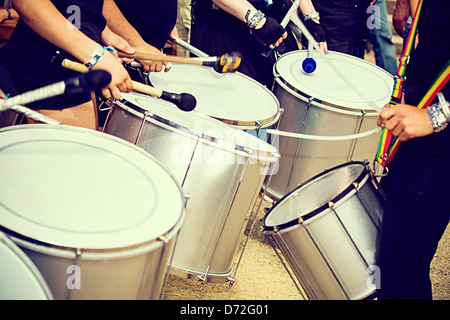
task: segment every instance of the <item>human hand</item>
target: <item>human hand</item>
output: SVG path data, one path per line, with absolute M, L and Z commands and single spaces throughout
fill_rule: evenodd
M 166 62 L 157 61 L 145 60 L 139 60 L 143 67 L 143 70 L 147 72 L 161 72 L 163 69 L 163 65 L 165 66 L 164 71 L 166 72 L 170 70 L 170 63 Z M 146 43 L 136 47 L 135 46 L 136 52 L 142 53 L 146 53 L 160 55 L 164 54 L 160 51 L 160 50 L 155 47 Z
M 275 47 L 279 46 L 282 41 L 287 38 L 287 32 L 275 19 L 266 16 L 266 17 L 262 19 L 254 29 L 254 34 L 267 46 L 272 49 Z
M 8 14 L 6 10 L 2 8 L 1 10 L 0 8 L 0 24 L 1 24 L 7 20 L 8 18 Z
M 127 41 L 117 34 L 110 30 L 108 26 L 107 25 L 105 29 L 102 33 L 101 38 L 103 44 L 107 46 L 109 46 L 119 51 L 126 52 L 124 53 L 130 54 L 134 54 L 136 50 L 132 48 Z M 123 61 L 126 63 L 131 63 L 132 60 L 127 58 L 121 58 L 121 61 Z
M 107 86 L 101 90 L 103 95 L 108 100 L 111 96 L 116 99 L 120 99 L 121 95 L 121 92 L 130 92 L 133 88 L 132 81 L 128 73 L 119 60 L 116 55 L 110 52 L 111 51 L 106 51 L 105 53 L 94 66 L 92 69 L 97 70 L 101 69 L 106 71 L 111 74 L 111 81 L 108 86 Z
M 410 11 L 409 2 L 408 0 L 398 0 L 396 3 L 395 9 L 394 10 L 392 20 L 393 18 L 393 26 L 398 35 L 403 36 L 407 22 L 408 19 L 410 15 Z
M 391 107 L 385 106 L 381 112 L 377 122 L 378 126 L 391 130 L 393 135 L 398 137 L 399 141 L 405 141 L 413 138 L 426 136 L 430 134 L 434 133 L 432 123 L 428 116 L 427 110 L 404 104 L 398 104 Z
M 323 51 L 323 52 L 328 53 L 328 48 L 327 46 L 325 33 L 319 21 L 315 19 L 309 19 L 304 22 L 305 26 Z

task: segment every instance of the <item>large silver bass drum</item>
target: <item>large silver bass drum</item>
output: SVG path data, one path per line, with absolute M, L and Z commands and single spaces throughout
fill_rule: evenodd
M 380 109 L 389 102 L 393 86 L 393 77 L 385 71 L 369 62 L 341 53 L 331 52 L 324 57 L 316 53 L 313 57 L 318 65 L 314 73 L 308 74 L 302 70 L 302 62 L 307 56 L 307 50 L 287 53 L 277 60 L 274 66 L 275 81 L 273 91 L 277 97 L 283 110 L 278 129 L 282 132 L 297 133 L 301 137 L 272 136 L 272 143 L 278 146 L 281 156 L 279 170 L 268 182 L 268 193 L 273 199 L 278 199 L 318 173 L 337 165 L 351 160 L 360 161 L 374 158 L 380 137 L 380 131 L 376 124 L 379 112 L 372 107 L 371 103 Z
M 373 297 L 375 290 L 371 271 L 376 270 L 374 265 L 378 236 L 383 214 L 384 196 L 366 163 L 358 162 L 352 162 L 332 168 L 318 175 L 299 186 L 276 203 L 263 219 L 263 231 L 273 238 L 305 291 L 310 299 L 365 299 Z
M 125 141 L 96 131 L 66 126 L 34 125 L 22 125 L 0 129 L 0 226 L 3 232 L 21 248 L 39 269 L 50 289 L 54 299 L 158 299 L 162 297 L 168 273 L 168 268 L 177 236 L 184 218 L 184 199 L 181 188 L 170 172 L 146 152 Z
M 248 218 L 257 200 L 262 185 L 270 169 L 276 165 L 278 158 L 278 151 L 269 144 L 249 134 L 196 111 L 186 112 L 181 111 L 172 104 L 159 99 L 135 93 L 121 95 L 122 99 L 114 103 L 104 128 L 105 132 L 134 143 L 153 155 L 168 167 L 178 180 L 189 199 L 186 206 L 186 219 L 181 230 L 172 265 L 171 272 L 179 275 L 211 282 L 227 282 L 234 270 L 233 265 L 235 256 L 242 238 Z

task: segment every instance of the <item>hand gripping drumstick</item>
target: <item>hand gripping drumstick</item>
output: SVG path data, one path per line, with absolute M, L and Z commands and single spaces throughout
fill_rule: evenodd
M 147 94 L 175 104 L 180 110 L 187 111 L 191 111 L 195 108 L 197 103 L 195 98 L 193 95 L 186 93 L 182 93 L 180 94 L 167 92 L 132 80 L 133 89 L 139 92 Z M 68 69 L 82 73 L 86 73 L 90 70 L 82 64 L 66 59 L 62 60 L 62 66 Z
M 187 64 L 212 67 L 213 69 L 219 73 L 232 73 L 236 71 L 240 64 L 241 58 L 235 55 L 224 54 L 220 57 L 218 57 L 214 60 L 202 60 L 194 58 L 183 57 L 177 56 L 170 56 L 159 54 L 139 53 L 131 54 L 127 54 L 122 52 L 118 52 L 119 57 L 124 58 L 147 60 L 162 62 L 169 62 L 181 64 Z
M 286 28 L 289 22 L 294 15 L 293 16 L 294 13 L 299 7 L 302 0 L 295 0 L 292 4 L 288 11 L 280 23 L 280 27 L 281 26 L 284 28 Z M 265 57 L 267 58 L 270 54 L 272 51 L 273 50 L 269 48 L 265 48 L 261 54 Z M 280 45 L 284 45 L 282 42 Z M 278 48 L 273 48 L 276 49 Z

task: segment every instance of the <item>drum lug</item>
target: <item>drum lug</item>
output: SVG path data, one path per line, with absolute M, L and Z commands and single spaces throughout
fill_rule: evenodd
M 167 244 L 169 240 L 164 236 L 160 236 L 156 239 L 159 239 L 157 240 L 165 243 L 163 244 Z
M 108 100 L 104 101 L 99 105 L 98 110 L 100 111 L 104 111 L 111 110 L 115 103 L 115 99 L 112 97 L 111 96 Z M 102 107 L 105 103 L 107 107 L 103 108 Z
M 186 201 L 185 202 L 185 209 L 186 207 L 188 202 L 191 198 L 191 195 L 187 193 L 183 195 L 185 196 L 184 197 Z

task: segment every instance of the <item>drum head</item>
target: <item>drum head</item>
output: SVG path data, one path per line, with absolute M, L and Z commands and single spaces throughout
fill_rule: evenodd
M 53 299 L 50 291 L 41 274 L 37 268 L 28 257 L 25 253 L 20 250 L 6 235 L 0 232 L 0 259 L 1 263 L 0 282 L 0 300 L 44 300 Z
M 219 147 L 233 152 L 237 150 L 249 149 L 262 151 L 268 153 L 277 154 L 276 148 L 262 140 L 252 135 L 228 125 L 223 122 L 208 116 L 195 110 L 188 112 L 182 111 L 170 103 L 146 95 L 135 93 L 122 94 L 122 105 L 135 109 L 140 109 L 141 113 L 148 111 L 153 119 L 157 120 L 170 126 L 174 129 L 181 130 L 193 135 L 201 137 L 213 143 Z
M 65 247 L 91 249 L 104 249 L 123 248 L 147 243 L 170 231 L 184 216 L 184 200 L 180 186 L 166 169 L 148 153 L 127 142 L 99 132 L 67 126 L 25 125 L 6 128 L 0 131 L 0 179 L 2 183 L 0 189 L 0 225 L 22 236 L 53 245 Z
M 234 73 L 220 74 L 209 67 L 202 67 L 189 65 L 177 64 L 172 66 L 169 72 L 150 73 L 149 78 L 150 82 L 156 87 L 166 91 L 177 93 L 190 93 L 196 98 L 197 102 L 196 111 L 200 112 L 227 123 L 238 126 L 256 126 L 255 122 L 259 122 L 264 125 L 268 125 L 279 115 L 279 104 L 277 99 L 270 91 L 254 80 L 239 73 Z
M 302 62 L 307 56 L 307 50 L 289 52 L 282 56 L 276 63 L 274 67 L 274 73 L 279 75 L 283 81 L 293 89 L 308 98 L 312 97 L 325 104 L 330 104 L 335 106 L 354 109 L 373 110 L 367 102 L 373 102 L 377 107 L 381 108 L 389 102 L 391 96 L 394 83 L 393 77 L 389 73 L 373 64 L 364 60 L 349 55 L 331 51 L 325 57 L 317 52 L 312 55 L 317 64 L 316 70 L 310 74 L 305 73 L 302 69 Z M 340 76 L 341 75 L 364 96 L 361 98 L 349 85 L 348 86 Z
M 333 168 L 320 174 L 301 185 L 277 202 L 275 206 L 269 211 L 264 219 L 264 225 L 267 227 L 290 226 L 292 221 L 296 221 L 300 218 L 306 220 L 321 212 L 327 208 L 329 202 L 335 202 L 348 192 L 345 191 L 355 182 L 361 180 L 365 167 L 362 163 L 354 162 Z

